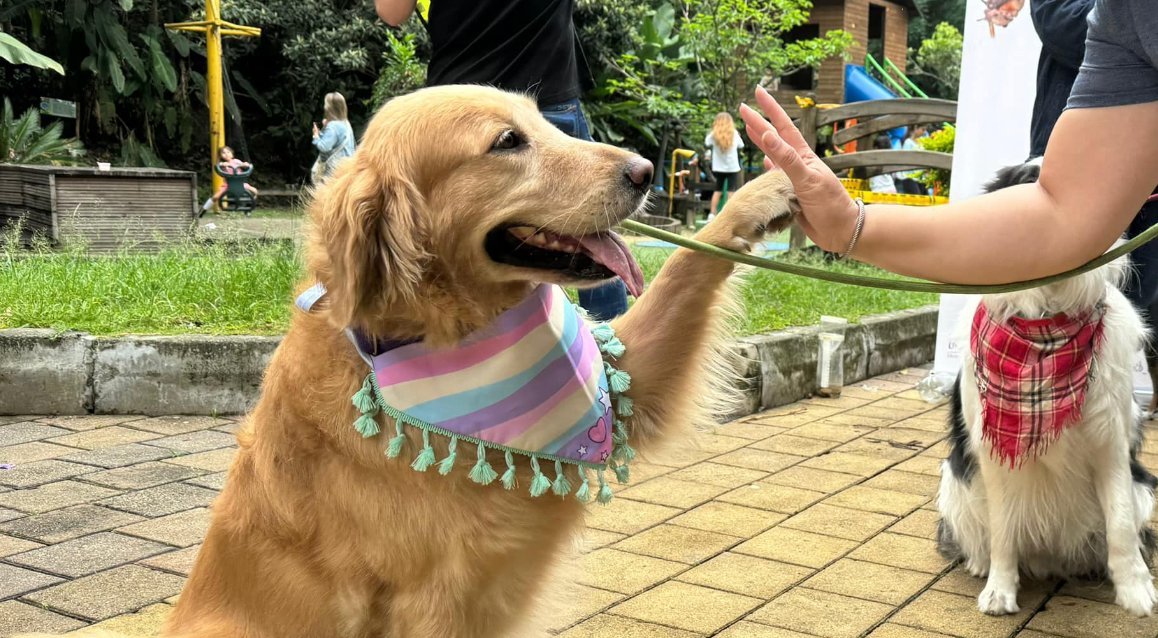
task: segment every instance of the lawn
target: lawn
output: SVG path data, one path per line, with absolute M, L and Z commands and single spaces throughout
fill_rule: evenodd
M 215 334 L 278 334 L 288 327 L 292 288 L 301 275 L 301 259 L 289 242 L 268 243 L 243 241 L 212 245 L 188 244 L 153 254 L 85 255 L 81 250 L 27 252 L 0 247 L 0 328 L 33 327 L 83 330 L 97 335 L 198 333 Z M 817 322 L 821 314 L 841 316 L 856 322 L 861 316 L 935 302 L 935 296 L 839 285 L 762 270 L 750 273 L 741 288 L 746 311 L 738 330 L 750 334 Z M 672 251 L 661 248 L 632 247 L 648 281 L 653 278 Z M 825 264 L 845 272 L 882 275 L 879 270 L 862 264 Z

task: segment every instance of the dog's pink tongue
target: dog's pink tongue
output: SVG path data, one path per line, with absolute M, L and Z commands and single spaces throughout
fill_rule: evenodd
M 632 256 L 630 250 L 621 238 L 613 232 L 607 231 L 579 237 L 578 240 L 581 248 L 595 260 L 605 266 L 621 278 L 630 294 L 638 298 L 643 290 L 643 276 L 640 268 Z

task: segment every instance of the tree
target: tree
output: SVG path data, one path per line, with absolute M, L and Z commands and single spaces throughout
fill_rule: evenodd
M 634 50 L 641 42 L 641 26 L 647 17 L 656 13 L 655 2 L 647 0 L 576 0 L 574 18 L 577 37 L 587 61 L 595 75 L 613 66 L 621 53 Z
M 195 169 L 208 178 L 209 166 L 203 154 L 189 151 L 208 144 L 204 42 L 199 38 L 164 29 L 162 24 L 203 18 L 204 0 L 0 0 L 0 27 L 8 35 L 59 61 L 67 74 L 61 77 L 25 66 L 0 65 L 0 95 L 11 95 L 17 107 L 28 106 L 35 95 L 77 101 L 76 133 L 95 156 L 133 164 L 160 164 Z M 386 44 L 386 27 L 377 20 L 370 0 L 223 0 L 223 14 L 227 20 L 263 28 L 262 38 L 223 38 L 227 141 L 259 166 L 254 179 L 282 184 L 306 177 L 313 155 L 309 133 L 311 120 L 320 122 L 323 95 L 338 90 L 348 98 L 352 123 L 361 124 Z
M 695 58 L 695 67 L 702 79 L 707 99 L 722 110 L 735 111 L 742 99 L 751 93 L 766 68 L 771 68 L 775 76 L 786 75 L 807 67 L 817 67 L 828 57 L 843 55 L 852 44 L 852 35 L 840 30 L 829 31 L 821 37 L 785 43 L 782 37 L 784 33 L 806 22 L 813 4 L 808 0 L 685 0 L 683 7 L 683 30 Z
M 257 173 L 284 176 L 284 181 L 304 180 L 316 153 L 310 144 L 310 122 L 321 123 L 324 95 L 334 91 L 342 93 L 348 104 L 350 121 L 358 132 L 368 118 L 373 90 L 386 51 L 388 27 L 377 19 L 371 0 L 234 0 L 223 9 L 230 21 L 262 27 L 262 38 L 228 39 L 225 49 L 233 87 L 238 100 L 238 115 L 244 122 L 244 130 Z
M 694 61 L 685 37 L 677 29 L 675 9 L 670 5 L 661 5 L 643 20 L 634 47 L 615 58 L 607 60 L 606 66 L 599 75 L 597 85 L 588 95 L 587 110 L 594 136 L 604 142 L 638 148 L 664 146 L 659 138 L 673 123 L 698 119 L 707 107 L 694 97 L 702 93 L 698 77 L 688 72 Z M 643 140 L 628 138 L 634 132 Z
M 956 99 L 960 77 L 963 37 L 960 31 L 952 25 L 943 22 L 937 25 L 932 36 L 922 41 L 918 50 L 914 51 L 910 49 L 910 62 L 908 72 L 909 76 L 924 76 L 934 81 L 936 90 L 934 94 L 947 99 Z
M 917 14 L 911 17 L 908 24 L 908 42 L 913 43 L 920 42 L 932 36 L 936 26 L 945 21 L 960 31 L 964 30 L 966 0 L 915 0 L 918 10 Z

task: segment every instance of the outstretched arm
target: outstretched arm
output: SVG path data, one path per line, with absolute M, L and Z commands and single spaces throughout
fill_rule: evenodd
M 898 273 L 939 281 L 972 284 L 997 284 L 1052 275 L 1085 263 L 1109 247 L 1137 213 L 1158 180 L 1158 101 L 1131 105 L 1067 110 L 1051 135 L 1038 182 L 942 206 L 918 208 L 888 205 L 870 206 L 853 257 Z M 832 171 L 809 149 L 787 115 L 765 91 L 757 89 L 757 101 L 772 123 L 747 106 L 740 109 L 751 139 L 791 178 L 803 209 L 799 224 L 823 249 L 844 253 L 853 235 L 858 210 Z M 1130 135 L 1121 135 L 1122 122 L 1130 122 Z

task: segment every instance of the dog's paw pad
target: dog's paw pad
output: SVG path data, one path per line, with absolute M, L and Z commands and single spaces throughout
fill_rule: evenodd
M 1019 608 L 1016 601 L 1016 590 L 1004 590 L 994 587 L 987 586 L 981 593 L 978 599 L 978 607 L 984 614 L 996 616 L 1019 613 Z
M 1140 617 L 1150 616 L 1156 603 L 1158 603 L 1158 595 L 1152 581 L 1147 577 L 1140 582 L 1122 587 L 1116 587 L 1116 604 L 1120 606 L 1133 615 Z

